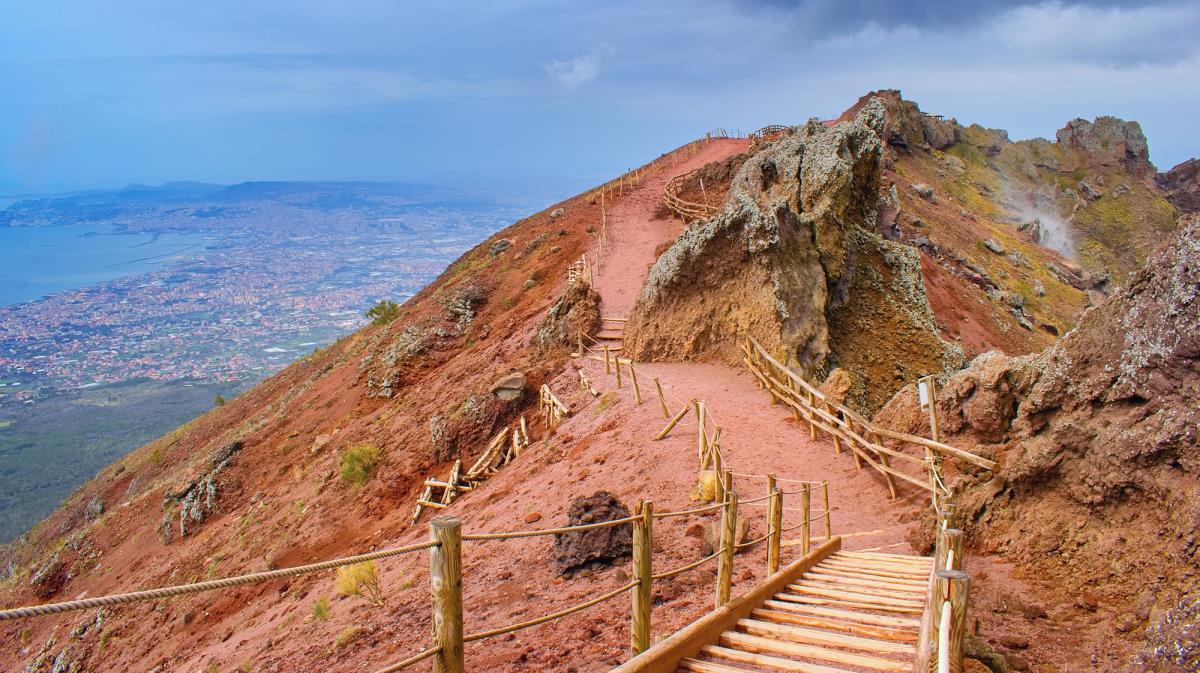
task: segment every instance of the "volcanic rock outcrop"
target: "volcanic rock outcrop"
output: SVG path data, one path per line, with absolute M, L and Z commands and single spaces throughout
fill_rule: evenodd
M 749 335 L 814 378 L 823 378 L 834 365 L 848 369 L 853 380 L 852 402 L 869 408 L 883 403 L 901 381 L 918 372 L 939 371 L 956 360 L 957 349 L 938 338 L 923 288 L 917 251 L 886 240 L 875 232 L 885 116 L 881 100 L 865 105 L 852 120 L 827 127 L 813 120 L 756 152 L 737 172 L 724 210 L 708 220 L 694 222 L 656 262 L 626 328 L 626 347 L 636 359 L 739 358 L 738 345 Z
M 1175 240 L 1154 255 L 1145 269 L 1130 276 L 1127 286 L 1084 316 L 1078 328 L 1041 354 L 1010 358 L 998 353 L 984 354 L 946 381 L 939 396 L 943 439 L 996 456 L 1003 468 L 989 481 L 962 480 L 962 501 L 966 524 L 976 543 L 1006 552 L 1008 556 L 1058 572 L 1069 591 L 1093 585 L 1101 603 L 1128 606 L 1144 603 L 1166 609 L 1179 595 L 1196 591 L 1194 565 L 1200 552 L 1200 443 L 1200 215 L 1183 218 Z M 912 386 L 899 393 L 875 419 L 907 432 L 925 429 Z

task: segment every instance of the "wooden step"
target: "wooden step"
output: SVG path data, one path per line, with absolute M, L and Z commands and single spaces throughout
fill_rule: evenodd
M 932 566 L 933 558 L 924 556 L 895 554 L 882 552 L 867 552 L 843 550 L 839 550 L 834 554 L 849 557 L 855 557 L 867 559 L 874 559 L 918 563 Z
M 783 601 L 807 605 L 828 606 L 858 610 L 865 610 L 920 615 L 924 609 L 904 606 L 887 606 L 876 603 L 811 595 L 777 594 L 776 599 Z
M 807 580 L 835 583 L 841 586 L 853 586 L 922 595 L 927 593 L 928 582 L 902 582 L 898 580 L 870 579 L 858 577 L 850 577 L 811 571 L 803 574 L 802 579 Z
M 881 597 L 895 598 L 902 600 L 919 602 L 924 600 L 928 591 L 895 590 L 844 584 L 825 580 L 811 579 L 804 577 L 797 581 L 794 585 L 812 588 L 851 591 Z
M 814 570 L 826 568 L 890 578 L 914 581 L 928 580 L 930 572 L 916 573 L 905 571 L 898 571 L 878 569 L 867 566 L 847 563 L 827 559 L 816 566 Z
M 751 665 L 762 668 L 770 668 L 797 673 L 851 673 L 847 669 L 837 668 L 815 663 L 803 662 L 768 656 L 714 645 L 702 647 L 701 651 L 703 655 Z
M 929 583 L 928 578 L 920 579 L 902 579 L 868 574 L 856 571 L 849 571 L 831 567 L 818 565 L 814 567 L 811 573 L 828 577 L 835 577 L 843 579 L 859 579 L 869 581 L 878 581 L 901 587 L 927 587 Z
M 687 658 L 680 662 L 678 670 L 689 671 L 696 673 L 753 673 L 747 669 L 728 666 L 722 664 Z
M 845 555 L 840 552 L 835 552 L 828 559 L 861 565 L 867 567 L 896 570 L 907 572 L 929 572 L 932 568 L 932 561 L 920 563 L 901 562 L 875 559 Z
M 807 586 L 803 584 L 788 584 L 787 589 L 795 594 L 816 596 L 846 600 L 854 602 L 883 605 L 883 606 L 913 608 L 920 610 L 923 606 L 924 601 L 916 599 L 901 598 L 879 595 L 874 593 L 860 592 L 837 588 Z
M 608 322 L 616 322 L 623 323 L 627 322 L 628 318 L 618 317 L 602 317 L 601 320 Z
M 880 655 L 899 654 L 916 656 L 916 646 L 896 642 L 835 633 L 820 630 L 789 625 L 783 625 L 752 619 L 742 619 L 737 622 L 738 629 L 746 633 L 794 643 L 842 648 Z
M 825 607 L 773 600 L 767 600 L 763 606 L 768 609 L 806 615 L 813 615 L 871 625 L 883 626 L 888 628 L 918 631 L 920 627 L 920 620 L 889 615 L 881 615 L 864 612 L 850 611 Z
M 623 332 L 610 332 L 602 331 L 596 334 L 595 339 L 599 341 L 610 340 L 623 340 Z
M 777 641 L 757 636 L 731 631 L 727 631 L 720 636 L 721 645 L 751 653 L 781 655 L 814 659 L 882 671 L 897 673 L 906 673 L 912 670 L 912 662 L 896 661 L 873 656 L 846 652 L 808 645 Z
M 906 643 L 915 643 L 918 639 L 917 631 L 909 629 L 897 629 L 834 619 L 812 615 L 800 614 L 789 611 L 765 609 L 754 609 L 751 616 L 760 620 L 779 624 L 799 626 L 839 631 L 858 636 L 888 640 Z

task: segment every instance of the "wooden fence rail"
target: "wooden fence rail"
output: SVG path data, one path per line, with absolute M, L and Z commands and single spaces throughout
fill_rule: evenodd
M 797 419 L 808 423 L 811 438 L 815 438 L 818 429 L 833 437 L 835 451 L 840 452 L 843 446 L 849 448 L 857 465 L 867 464 L 882 474 L 893 498 L 897 496 L 896 479 L 929 491 L 936 511 L 951 494 L 941 475 L 941 458 L 946 455 L 989 470 L 997 468 L 995 462 L 937 441 L 897 432 L 879 427 L 848 407 L 827 397 L 824 393 L 772 356 L 752 337 L 742 345 L 743 361 L 762 387 L 770 393 L 773 401 L 781 402 L 792 408 Z M 919 467 L 925 473 L 915 475 L 892 466 L 892 459 Z M 913 455 L 900 449 L 912 446 L 923 452 L 923 456 Z M 885 438 L 897 443 L 900 448 L 893 448 L 882 443 Z

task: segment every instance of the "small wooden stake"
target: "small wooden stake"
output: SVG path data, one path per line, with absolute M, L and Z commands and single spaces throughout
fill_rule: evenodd
M 430 549 L 430 576 L 432 600 L 432 621 L 434 644 L 441 649 L 433 659 L 433 669 L 435 673 L 464 673 L 461 561 L 461 526 L 458 517 L 444 516 L 432 519 L 429 524 L 430 539 L 439 545 Z
M 731 491 L 726 494 L 725 506 L 722 511 L 721 552 L 718 558 L 718 568 L 717 585 L 715 607 L 720 608 L 729 601 L 732 583 L 733 563 L 736 543 L 738 495 Z
M 631 360 L 629 364 L 629 369 L 635 394 L 635 402 L 639 407 L 642 402 L 642 398 L 634 364 Z
M 619 356 L 614 359 L 616 378 L 616 387 L 621 390 L 622 384 L 621 365 L 620 358 Z
M 691 405 L 685 405 L 677 415 L 671 419 L 667 425 L 654 439 L 654 441 L 658 441 L 666 437 L 679 421 L 687 414 L 691 407 Z
M 632 593 L 632 603 L 631 648 L 634 654 L 639 654 L 649 648 L 651 643 L 651 612 L 653 596 L 652 585 L 652 543 L 653 511 L 651 501 L 638 501 L 636 511 L 638 518 L 633 521 L 633 530 L 632 575 L 639 581 Z
M 660 381 L 656 376 L 654 380 L 663 413 L 665 418 L 671 418 L 671 414 L 665 400 L 664 392 Z
M 605 374 L 611 374 L 612 372 L 610 358 L 610 348 L 606 343 L 604 347 L 605 359 Z

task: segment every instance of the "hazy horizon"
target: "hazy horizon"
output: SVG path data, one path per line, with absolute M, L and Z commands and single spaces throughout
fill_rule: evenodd
M 0 112 L 0 194 L 47 193 L 186 180 L 227 184 L 260 180 L 415 180 L 422 176 L 461 173 L 522 178 L 611 175 L 717 127 L 744 129 L 836 115 L 872 88 L 898 88 L 929 111 L 1009 131 L 1013 138 L 1049 137 L 1069 119 L 1113 115 L 1142 122 L 1157 166 L 1165 169 L 1200 152 L 1186 117 L 1173 112 L 1200 103 L 1200 5 L 1197 1 L 982 3 L 933 2 L 911 7 L 868 0 L 846 3 L 769 0 L 571 4 L 534 0 L 514 4 L 413 2 L 399 6 L 363 0 L 335 5 L 312 1 L 247 5 L 226 0 L 195 4 L 125 0 L 97 5 L 52 0 L 10 6 L 0 27 L 0 78 L 7 100 Z

